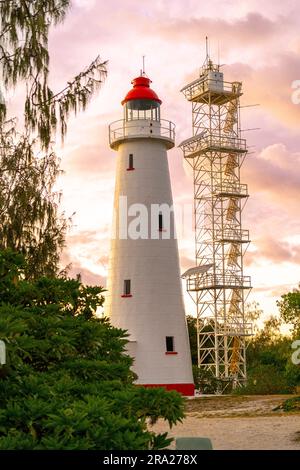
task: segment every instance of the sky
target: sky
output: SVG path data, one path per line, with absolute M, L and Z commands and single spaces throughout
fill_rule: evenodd
M 180 92 L 181 88 L 190 81 L 197 78 L 205 57 L 205 36 L 209 37 L 211 58 L 221 62 L 226 81 L 238 80 L 243 82 L 242 113 L 242 127 L 249 146 L 249 152 L 242 169 L 242 183 L 248 183 L 250 196 L 243 214 L 243 228 L 250 230 L 251 245 L 245 258 L 244 275 L 251 275 L 253 288 L 248 302 L 258 301 L 266 316 L 277 312 L 276 302 L 282 294 L 296 287 L 300 279 L 300 136 L 300 107 L 293 84 L 300 79 L 300 17 L 298 0 L 205 1 L 199 0 L 112 0 L 108 1 L 88 0 L 74 0 L 64 23 L 52 30 L 50 37 L 51 82 L 55 91 L 63 88 L 66 82 L 91 62 L 98 54 L 108 62 L 108 76 L 101 90 L 93 99 L 87 111 L 69 120 L 68 134 L 63 147 L 58 148 L 64 172 L 58 183 L 63 192 L 63 208 L 68 216 L 75 213 L 62 260 L 63 265 L 72 263 L 71 274 L 81 273 L 84 283 L 105 285 L 109 251 L 113 204 L 116 153 L 110 149 L 108 141 L 108 124 L 122 117 L 121 101 L 131 87 L 130 81 L 141 72 L 142 56 L 146 55 L 146 72 L 152 81 L 152 86 L 162 100 L 162 117 L 176 123 L 176 145 L 192 135 L 191 120 L 191 106 Z M 174 202 L 177 207 L 192 204 L 193 188 L 192 174 L 183 159 L 181 150 L 176 146 L 168 154 Z M 182 272 L 194 265 L 194 236 L 190 222 L 180 227 L 178 239 Z M 186 309 L 189 314 L 195 313 L 192 303 L 186 298 Z M 182 225 L 178 215 L 177 226 Z

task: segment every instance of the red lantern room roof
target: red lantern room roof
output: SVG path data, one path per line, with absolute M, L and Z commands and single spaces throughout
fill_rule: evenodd
M 144 76 L 140 76 L 132 80 L 133 87 L 127 94 L 122 102 L 122 105 L 131 100 L 150 100 L 155 101 L 161 104 L 162 102 L 157 95 L 150 87 L 151 80 Z

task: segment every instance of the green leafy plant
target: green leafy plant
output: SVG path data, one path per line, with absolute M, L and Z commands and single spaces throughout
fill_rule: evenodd
M 21 256 L 9 252 L 0 252 L 0 338 L 6 342 L 8 363 L 0 369 L 0 449 L 94 449 L 109 450 L 154 449 L 165 448 L 171 441 L 166 434 L 156 434 L 148 429 L 148 423 L 154 423 L 160 417 L 168 421 L 170 427 L 183 418 L 184 401 L 176 391 L 168 392 L 161 388 L 149 389 L 133 385 L 135 376 L 130 369 L 133 360 L 123 352 L 126 345 L 126 332 L 112 327 L 106 319 L 99 319 L 95 314 L 97 307 L 102 306 L 104 300 L 102 287 L 84 287 L 79 280 L 59 278 L 43 278 L 32 281 L 25 280 L 23 272 L 27 268 Z
M 294 329 L 294 333 L 300 332 L 300 284 L 298 288 L 281 296 L 281 300 L 277 302 L 277 304 L 280 310 L 281 316 L 286 323 L 293 325 Z
M 274 407 L 274 411 L 278 410 L 282 410 L 287 412 L 294 411 L 300 411 L 300 397 L 298 396 L 286 400 L 279 406 L 275 408 Z

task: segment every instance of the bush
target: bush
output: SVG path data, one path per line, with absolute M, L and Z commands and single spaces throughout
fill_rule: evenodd
M 279 410 L 279 409 L 287 412 L 292 411 L 300 411 L 300 398 L 299 396 L 297 397 L 291 398 L 284 401 L 280 406 L 275 408 L 275 410 Z
M 262 364 L 257 366 L 249 371 L 248 376 L 247 385 L 236 390 L 235 393 L 240 394 L 256 394 L 260 395 L 269 394 L 283 394 L 292 392 L 292 388 L 288 384 L 284 374 L 273 365 L 269 364 Z
M 103 304 L 102 289 L 97 287 L 85 287 L 78 280 L 70 279 L 45 278 L 32 282 L 22 280 L 23 260 L 17 255 L 3 251 L 0 255 L 0 323 L 1 339 L 6 342 L 8 363 L 0 368 L 0 449 L 89 449 L 112 450 L 155 449 L 167 447 L 171 441 L 166 434 L 156 434 L 147 430 L 147 421 L 155 422 L 160 416 L 172 425 L 183 418 L 183 399 L 176 391 L 168 392 L 163 389 L 147 389 L 133 385 L 134 375 L 131 371 L 132 359 L 123 353 L 126 342 L 126 332 L 112 327 L 107 320 L 100 320 L 94 313 L 97 307 Z
M 193 365 L 193 373 L 195 388 L 201 392 L 199 393 L 206 394 L 215 394 L 222 391 L 224 386 L 221 380 L 217 379 L 214 375 L 210 370 L 203 367 L 199 368 L 200 367 Z

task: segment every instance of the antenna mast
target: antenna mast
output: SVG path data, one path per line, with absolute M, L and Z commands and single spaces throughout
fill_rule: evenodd
M 206 61 L 204 62 L 208 63 L 209 59 L 209 47 L 208 40 L 208 36 L 206 36 Z

